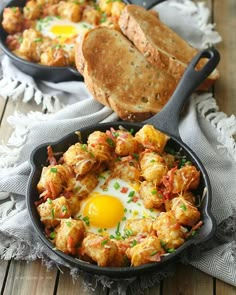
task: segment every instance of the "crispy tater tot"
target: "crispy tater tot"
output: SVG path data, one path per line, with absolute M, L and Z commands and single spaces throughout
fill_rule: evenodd
M 21 11 L 19 7 L 7 7 L 9 8 L 5 8 L 3 12 L 3 19 L 2 24 L 3 28 L 7 33 L 12 34 L 22 31 L 23 25 L 23 16 Z
M 159 208 L 163 205 L 164 201 L 164 198 L 162 194 L 158 192 L 156 185 L 154 182 L 143 181 L 140 186 L 139 191 L 140 198 L 144 200 L 143 201 L 144 206 L 148 209 L 155 208 Z

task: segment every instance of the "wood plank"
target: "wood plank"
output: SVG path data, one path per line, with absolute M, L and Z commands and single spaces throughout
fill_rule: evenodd
M 224 1 L 214 1 L 214 21 L 217 23 L 216 28 L 223 38 L 223 42 L 217 46 L 221 54 L 221 59 L 219 67 L 220 72 L 221 76 L 217 82 L 215 86 L 215 96 L 219 105 L 221 110 L 225 112 L 229 115 L 236 114 L 236 101 L 235 97 L 236 91 L 236 74 L 235 70 L 236 58 L 236 36 L 235 32 L 236 24 L 236 0 L 226 0 Z
M 107 288 L 104 289 L 101 284 L 98 284 L 94 292 L 90 290 L 88 290 L 84 284 L 84 280 L 80 277 L 73 281 L 72 276 L 71 278 L 70 271 L 66 268 L 62 268 L 63 273 L 60 273 L 57 289 L 57 295 L 78 295 L 76 294 L 83 295 L 104 295 L 108 292 Z
M 16 295 L 14 294 L 23 295 L 49 295 L 54 293 L 55 282 L 57 273 L 56 268 L 50 271 L 46 271 L 46 267 L 42 265 L 40 261 L 39 260 L 27 263 L 26 261 L 12 261 L 10 267 L 3 295 Z
M 10 261 L 6 261 L 0 260 L 0 293 L 2 294 L 6 278 L 7 278 L 8 270 L 9 264 L 10 266 Z
M 163 291 L 162 295 L 181 295 L 179 294 L 186 295 L 195 295 L 204 294 L 213 295 L 213 278 L 194 268 L 190 266 L 178 265 L 176 272 L 174 276 L 165 280 L 163 283 Z
M 236 295 L 236 287 L 230 285 L 222 281 L 218 280 L 216 280 L 216 293 L 214 294 L 219 295 Z
M 1 127 L 1 123 L 5 107 L 7 103 L 7 101 L 2 98 L 1 96 L 0 99 L 0 125 Z

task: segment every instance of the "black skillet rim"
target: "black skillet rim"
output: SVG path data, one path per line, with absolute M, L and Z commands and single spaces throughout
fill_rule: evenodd
M 198 168 L 200 168 L 204 183 L 207 188 L 206 200 L 206 204 L 202 210 L 211 221 L 211 229 L 207 236 L 200 239 L 198 235 L 195 236 L 187 241 L 174 252 L 162 258 L 161 262 L 147 264 L 136 267 L 100 267 L 96 265 L 90 264 L 75 258 L 64 253 L 59 250 L 55 250 L 54 245 L 44 236 L 42 229 L 38 226 L 33 213 L 33 207 L 34 205 L 30 198 L 32 187 L 31 183 L 34 177 L 37 168 L 34 162 L 35 153 L 39 152 L 42 153 L 44 148 L 45 150 L 48 145 L 56 146 L 60 144 L 64 145 L 69 138 L 75 136 L 75 132 L 78 131 L 84 132 L 85 131 L 90 133 L 95 130 L 99 130 L 101 128 L 108 128 L 112 126 L 118 127 L 120 125 L 124 125 L 125 128 L 140 128 L 144 125 L 142 123 L 116 122 L 110 122 L 108 123 L 102 123 L 98 125 L 93 125 L 79 129 L 66 135 L 58 141 L 45 143 L 35 148 L 31 154 L 30 161 L 32 169 L 27 187 L 27 191 L 26 200 L 29 214 L 34 228 L 43 242 L 51 251 L 70 264 L 83 270 L 90 273 L 112 277 L 126 278 L 134 276 L 138 276 L 144 273 L 158 271 L 168 263 L 174 262 L 185 249 L 203 242 L 210 239 L 213 235 L 216 229 L 216 222 L 211 212 L 211 204 L 212 194 L 210 182 L 204 166 L 195 154 L 187 145 L 177 138 L 172 136 L 171 139 L 179 145 L 184 148 L 194 161 Z

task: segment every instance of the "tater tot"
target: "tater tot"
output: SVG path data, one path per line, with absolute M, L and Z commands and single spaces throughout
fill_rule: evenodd
M 126 4 L 120 1 L 116 1 L 112 3 L 111 11 L 111 15 L 114 17 L 119 18 L 123 9 L 124 9 L 125 5 Z
M 67 19 L 73 22 L 79 22 L 81 19 L 81 10 L 79 5 L 75 3 L 66 2 L 64 1 L 60 1 L 58 5 L 57 11 L 59 16 L 65 19 Z
M 88 149 L 95 157 L 98 161 L 109 161 L 112 157 L 112 151 L 114 151 L 115 144 L 113 140 L 111 138 L 110 139 L 106 133 L 99 131 L 95 131 L 89 135 L 87 143 L 88 143 Z
M 56 248 L 62 251 L 67 254 L 77 255 L 78 250 L 81 246 L 83 237 L 84 237 L 85 231 L 85 227 L 82 221 L 80 220 L 76 220 L 69 218 L 61 221 L 61 224 L 55 229 L 56 233 L 55 240 L 55 244 Z
M 114 163 L 114 165 L 112 175 L 115 177 L 117 177 L 134 184 L 138 184 L 139 182 L 140 175 L 140 171 L 136 165 L 135 167 L 135 161 L 130 161 L 126 160 L 128 161 L 118 161 Z
M 69 168 L 67 166 L 63 165 L 50 165 L 47 167 L 43 167 L 42 173 L 39 181 L 37 185 L 38 192 L 43 194 L 48 197 L 54 199 L 61 193 L 63 189 L 68 183 L 71 177 L 71 172 Z
M 40 7 L 35 1 L 31 0 L 26 3 L 26 5 L 23 10 L 24 17 L 27 19 L 34 20 L 40 17 L 41 12 Z
M 153 219 L 149 218 L 143 218 L 141 219 L 133 219 L 127 220 L 125 227 L 125 231 L 127 231 L 128 232 L 130 236 L 135 236 L 141 233 L 146 233 L 150 234 L 153 230 Z
M 146 124 L 137 132 L 135 136 L 136 140 L 146 148 L 157 152 L 160 153 L 162 152 L 169 138 L 166 134 L 163 133 L 156 129 L 151 125 Z
M 153 223 L 153 229 L 156 230 L 156 233 L 158 237 L 166 247 L 166 248 L 171 249 L 175 249 L 182 245 L 184 242 L 185 233 L 185 229 L 180 225 L 171 211 L 167 211 L 169 212 L 162 212 Z
M 158 192 L 156 185 L 154 182 L 143 181 L 140 186 L 139 190 L 139 194 L 141 198 L 143 201 L 144 206 L 148 209 L 155 208 L 159 208 L 163 205 L 164 201 L 164 198 L 162 194 Z
M 83 10 L 82 15 L 82 16 L 81 20 L 95 26 L 99 25 L 101 16 L 101 13 L 97 10 L 91 7 L 87 7 Z
M 55 226 L 60 223 L 60 219 L 67 218 L 71 216 L 71 210 L 67 201 L 65 197 L 63 196 L 53 200 L 49 199 L 48 197 L 47 201 L 41 204 L 37 207 L 37 210 L 40 216 L 40 219 L 43 224 L 48 227 Z
M 40 59 L 40 64 L 50 66 L 59 66 L 57 67 L 64 66 L 69 66 L 70 62 L 69 61 L 69 57 L 67 52 L 61 48 L 55 48 L 49 47 L 41 54 Z
M 135 139 L 131 134 L 130 132 L 122 130 L 117 130 L 112 133 L 115 138 L 115 153 L 120 156 L 125 156 L 134 154 L 138 152 L 139 147 L 138 143 Z
M 177 221 L 178 222 L 183 225 L 190 226 L 192 226 L 196 224 L 200 219 L 200 213 L 197 208 L 187 201 L 182 197 L 177 197 L 172 200 L 172 205 L 171 210 Z
M 99 181 L 98 182 L 98 178 L 95 173 L 91 172 L 83 176 L 78 177 L 74 182 L 74 186 L 73 193 L 81 199 L 87 197 L 90 192 L 96 187 Z
M 176 193 L 184 192 L 190 189 L 195 189 L 198 187 L 200 180 L 200 172 L 197 170 L 195 166 L 191 165 L 187 165 L 179 169 L 175 168 L 172 169 L 168 171 L 167 175 L 163 178 L 163 182 L 166 187 L 167 187 L 169 191 L 175 194 Z
M 83 144 L 77 143 L 71 146 L 70 146 L 68 150 L 63 154 L 63 158 L 66 164 L 72 168 L 76 174 L 77 175 L 84 175 L 89 172 L 92 168 L 96 161 L 94 155 L 89 152 L 86 144 Z
M 5 8 L 3 12 L 3 19 L 2 24 L 3 28 L 7 33 L 12 34 L 22 31 L 23 27 L 23 15 L 19 7 L 7 7 L 9 8 Z
M 98 264 L 100 266 L 112 266 L 114 263 L 115 257 L 117 256 L 118 250 L 116 244 L 107 237 L 103 237 L 92 233 L 88 233 L 86 237 L 84 239 L 82 245 L 82 255 L 85 254 Z
M 80 200 L 78 196 L 74 195 L 70 196 L 72 197 L 67 198 L 67 202 L 71 210 L 71 216 L 75 218 L 77 218 L 80 208 Z
M 155 236 L 150 236 L 146 238 L 141 242 L 133 247 L 129 248 L 126 253 L 127 253 L 128 258 L 132 259 L 131 260 L 131 265 L 133 266 L 137 266 L 145 264 L 152 262 L 156 262 L 160 261 L 160 255 L 164 253 L 164 251 L 161 245 L 160 239 Z
M 27 29 L 29 30 L 25 30 L 23 34 L 23 39 L 19 49 L 22 54 L 27 56 L 30 60 L 37 62 L 41 61 L 40 60 L 41 52 L 41 47 L 43 39 L 41 33 L 33 29 Z
M 146 151 L 141 154 L 140 164 L 142 177 L 143 176 L 147 181 L 152 181 L 156 183 L 156 185 L 160 184 L 161 181 L 163 177 L 168 171 L 168 169 L 164 160 L 164 159 L 155 152 L 150 151 Z

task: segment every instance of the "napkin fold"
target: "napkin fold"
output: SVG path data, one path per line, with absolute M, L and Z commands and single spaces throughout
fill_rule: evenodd
M 85 87 L 84 83 L 75 81 L 60 83 L 51 83 L 43 81 L 36 81 L 13 66 L 5 55 L 1 61 L 3 75 L 0 83 L 1 95 L 6 98 L 17 99 L 22 99 L 27 102 L 33 99 L 49 113 L 37 112 L 31 112 L 25 115 L 16 113 L 7 119 L 13 128 L 13 132 L 7 144 L 0 147 L 0 256 L 4 259 L 19 259 L 32 260 L 41 258 L 48 267 L 63 264 L 71 269 L 71 273 L 75 278 L 79 275 L 83 276 L 89 288 L 94 288 L 99 281 L 111 290 L 110 294 L 125 294 L 127 287 L 131 290 L 132 294 L 140 294 L 147 288 L 157 283 L 174 272 L 174 265 L 169 266 L 154 274 L 145 275 L 140 278 L 133 277 L 128 279 L 113 279 L 103 276 L 97 276 L 84 273 L 68 264 L 46 248 L 38 238 L 33 229 L 26 209 L 25 198 L 27 183 L 30 171 L 29 156 L 33 149 L 42 143 L 57 140 L 66 134 L 92 124 L 116 121 L 118 117 L 110 109 L 93 100 Z M 181 119 L 179 127 L 181 137 L 199 157 L 204 165 L 209 175 L 213 191 L 212 210 L 218 225 L 216 234 L 212 240 L 196 248 L 194 253 L 185 252 L 181 258 L 184 263 L 189 263 L 201 270 L 226 282 L 236 286 L 235 256 L 236 252 L 236 184 L 234 180 L 236 175 L 236 146 L 233 136 L 236 132 L 236 120 L 235 116 L 228 117 L 219 110 L 215 100 L 209 92 L 202 94 L 193 94 L 187 109 Z M 208 24 L 209 10 L 203 3 L 196 4 L 189 0 L 169 0 L 156 7 L 162 20 L 174 29 L 194 46 L 200 48 L 219 42 L 221 39 L 218 33 L 214 31 L 214 24 Z

